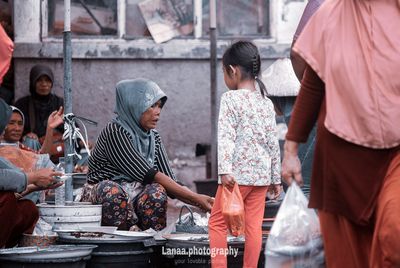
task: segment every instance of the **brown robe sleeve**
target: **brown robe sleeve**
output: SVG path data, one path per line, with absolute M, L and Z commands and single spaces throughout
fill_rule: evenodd
M 322 81 L 311 67 L 307 66 L 301 84 L 301 88 L 293 110 L 286 139 L 297 142 L 303 143 L 307 141 L 308 136 L 312 129 L 318 117 L 325 93 L 325 86 L 323 81 Z

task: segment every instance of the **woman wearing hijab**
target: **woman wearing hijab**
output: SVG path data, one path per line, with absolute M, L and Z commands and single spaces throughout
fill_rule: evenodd
M 103 205 L 102 216 L 102 225 L 114 226 L 127 230 L 136 225 L 142 230 L 151 228 L 158 231 L 166 227 L 167 194 L 208 211 L 212 208 L 213 198 L 195 193 L 179 184 L 170 166 L 167 155 L 159 134 L 155 129 L 160 117 L 161 110 L 167 99 L 166 95 L 154 81 L 145 79 L 121 80 L 116 86 L 116 105 L 115 110 L 116 116 L 101 132 L 89 160 L 89 170 L 86 183 L 81 200 Z
M 30 72 L 30 83 L 29 85 L 30 95 L 22 98 L 16 101 L 15 106 L 23 112 L 25 118 L 23 135 L 29 139 L 40 140 L 43 144 L 47 126 L 47 121 L 52 112 L 59 110 L 63 105 L 63 99 L 52 93 L 52 89 L 54 81 L 53 71 L 49 67 L 42 65 L 34 65 Z M 62 125 L 54 130 L 54 139 L 55 145 L 51 148 L 49 148 L 53 162 L 58 162 L 58 157 L 63 156 L 63 146 L 62 139 L 63 127 Z
M 34 227 L 39 215 L 36 206 L 29 200 L 18 200 L 15 194 L 23 192 L 27 193 L 40 190 L 56 188 L 63 183 L 57 183 L 57 180 L 53 177 L 62 175 L 50 168 L 46 168 L 34 171 L 24 172 L 5 159 L 0 156 L 0 227 L 0 248 L 7 247 L 14 247 L 23 233 L 32 233 Z M 3 133 L 12 112 L 11 108 L 0 98 L 0 133 Z
M 2 138 L 2 143 L 12 145 L 17 145 L 20 149 L 35 152 L 42 154 L 46 154 L 50 152 L 50 148 L 53 142 L 53 135 L 54 129 L 61 125 L 63 122 L 63 111 L 62 107 L 57 111 L 52 112 L 49 117 L 47 121 L 47 127 L 46 131 L 45 140 L 42 147 L 38 142 L 38 145 L 33 146 L 25 145 L 21 142 L 25 123 L 25 118 L 23 112 L 19 109 L 13 106 L 10 106 L 12 110 L 12 114 L 10 119 L 5 129 L 4 134 Z M 37 147 L 36 150 L 31 149 Z
M 30 85 L 29 83 L 30 96 L 26 96 L 16 101 L 15 106 L 21 110 L 25 117 L 24 134 L 33 133 L 40 138 L 46 134 L 47 120 L 52 112 L 58 110 L 63 104 L 63 99 L 52 93 L 52 89 L 54 81 L 53 71 L 49 67 L 42 65 L 34 65 L 30 72 Z
M 0 156 L 9 161 L 14 165 L 23 171 L 26 172 L 37 170 L 43 168 L 54 168 L 55 165 L 50 161 L 49 156 L 46 152 L 46 148 L 48 148 L 52 142 L 53 134 L 52 130 L 63 122 L 62 115 L 62 109 L 54 112 L 49 116 L 46 134 L 46 140 L 43 147 L 39 151 L 35 151 L 20 142 L 22 136 L 24 124 L 24 117 L 22 111 L 13 106 L 10 106 L 12 110 L 11 116 L 5 128 L 0 145 Z M 18 193 L 18 198 L 30 199 L 35 203 L 39 200 L 41 192 L 37 191 L 31 193 L 28 188 L 27 190 L 19 194 Z
M 297 155 L 298 144 L 305 141 L 315 121 L 317 121 L 317 136 L 311 186 L 310 207 L 318 209 L 324 244 L 327 267 L 400 267 L 400 194 L 400 130 L 398 123 L 400 116 L 400 77 L 398 73 L 400 66 L 400 2 L 395 0 L 369 1 L 330 0 L 324 2 L 305 27 L 294 46 L 294 51 L 307 62 L 301 89 L 291 119 L 284 148 L 284 159 L 282 165 L 282 176 L 289 184 L 294 180 L 302 184 L 301 169 Z

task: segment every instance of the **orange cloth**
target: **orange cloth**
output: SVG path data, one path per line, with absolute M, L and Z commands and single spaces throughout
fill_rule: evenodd
M 10 66 L 14 45 L 12 41 L 8 36 L 1 25 L 0 26 L 0 86 L 1 84 L 4 76 L 7 72 Z
M 400 267 L 400 207 L 400 152 L 392 161 L 389 168 L 381 191 L 377 203 L 377 208 L 375 216 L 376 220 L 367 226 L 362 226 L 355 224 L 341 216 L 322 211 L 319 211 L 319 215 L 324 244 L 327 267 L 334 268 L 352 267 L 353 268 L 379 268 Z
M 22 149 L 17 146 L 4 146 L 0 147 L 0 157 L 2 157 L 8 160 L 9 161 L 14 165 L 19 168 L 20 168 L 25 172 L 30 172 L 36 170 L 36 164 L 38 159 L 38 155 L 36 153 Z
M 244 186 L 238 185 L 244 202 L 245 214 L 245 249 L 244 254 L 243 267 L 250 268 L 255 268 L 257 267 L 262 245 L 262 223 L 264 212 L 266 194 L 269 186 Z M 213 250 L 216 252 L 227 248 L 227 226 L 223 217 L 222 212 L 221 202 L 223 186 L 219 184 L 209 222 L 209 234 L 211 254 Z M 218 254 L 215 256 L 211 255 L 211 265 L 213 268 L 220 267 L 227 267 L 227 259 L 225 255 Z
M 324 123 L 326 128 L 332 133 L 352 143 L 371 148 L 391 148 L 400 144 L 400 129 L 397 122 L 400 117 L 400 77 L 398 73 L 400 66 L 400 32 L 398 28 L 400 24 L 400 4 L 398 0 L 327 0 L 321 6 L 307 24 L 297 40 L 293 49 L 315 70 L 326 86 L 327 113 Z
M 392 161 L 390 165 L 381 191 L 378 198 L 376 213 L 376 220 L 375 229 L 372 246 L 372 253 L 370 259 L 370 267 L 400 267 L 400 188 L 400 152 Z

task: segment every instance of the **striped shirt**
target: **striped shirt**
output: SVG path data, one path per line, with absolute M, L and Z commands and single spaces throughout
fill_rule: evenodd
M 108 180 L 121 175 L 143 184 L 150 184 L 154 179 L 155 174 L 159 171 L 176 181 L 177 180 L 170 166 L 166 152 L 158 132 L 153 130 L 155 135 L 155 159 L 154 166 L 151 166 L 132 144 L 131 139 L 131 135 L 123 128 L 118 124 L 110 122 L 101 132 L 98 138 L 94 149 L 89 159 L 89 171 L 87 177 L 88 184 L 95 184 L 103 180 Z

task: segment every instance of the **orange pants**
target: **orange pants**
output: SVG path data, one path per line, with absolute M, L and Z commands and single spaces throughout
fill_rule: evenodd
M 381 190 L 378 197 L 375 215 L 375 220 L 368 226 L 360 226 L 349 221 L 344 217 L 319 210 L 319 215 L 324 242 L 325 254 L 327 267 L 332 268 L 344 268 L 348 267 L 355 268 L 375 268 L 400 267 L 400 154 L 393 159 L 390 165 Z
M 257 266 L 262 244 L 262 223 L 264 212 L 266 194 L 269 186 L 239 186 L 240 191 L 244 202 L 245 216 L 245 243 L 243 267 L 255 268 Z M 221 201 L 222 197 L 222 187 L 224 186 L 219 185 L 209 221 L 209 232 L 210 246 L 211 250 L 214 248 L 218 249 L 214 252 L 219 252 L 227 248 L 227 226 L 224 220 L 222 213 Z M 216 256 L 211 256 L 211 264 L 213 268 L 220 267 L 227 267 L 227 256 L 218 253 Z

